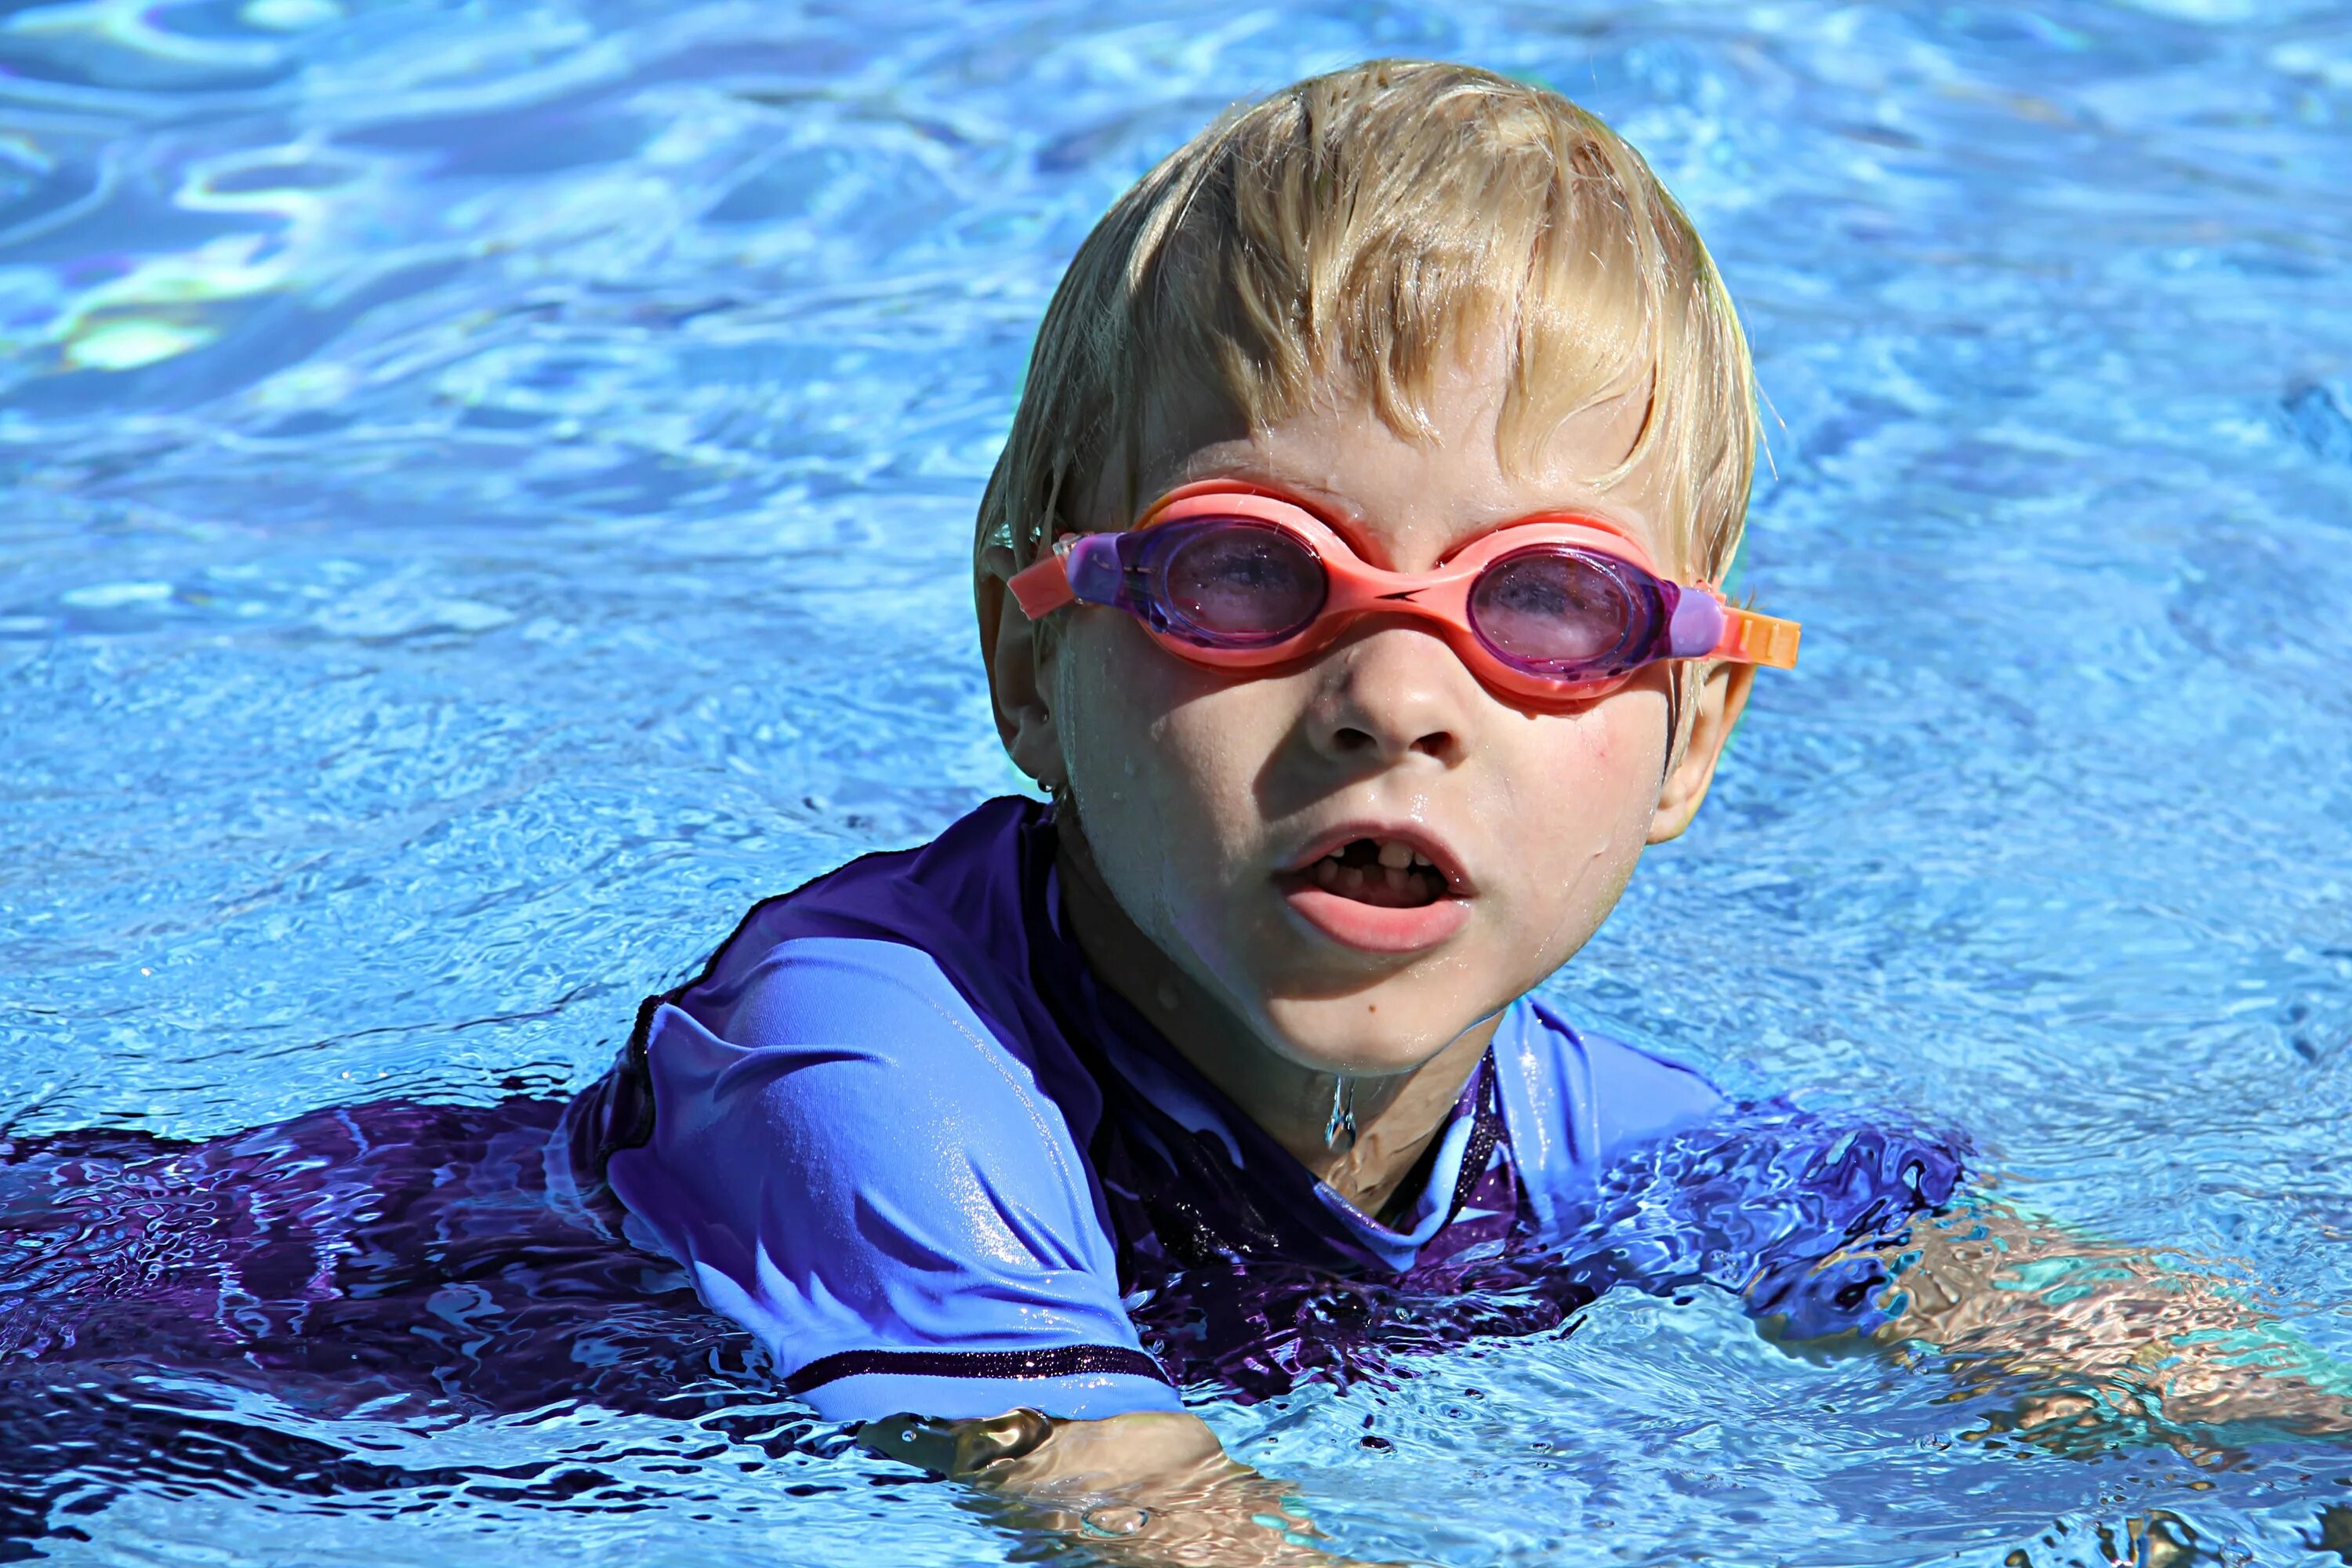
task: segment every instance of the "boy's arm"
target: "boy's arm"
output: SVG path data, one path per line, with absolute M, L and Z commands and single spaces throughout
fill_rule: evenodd
M 939 1423 L 905 1415 L 868 1424 L 858 1435 L 864 1445 L 893 1458 L 980 1487 L 994 1500 L 1000 1523 L 1023 1532 L 1042 1531 L 1082 1539 L 1091 1554 L 1120 1564 L 1213 1564 L 1241 1568 L 1333 1568 L 1344 1563 L 1315 1546 L 1312 1528 L 1286 1488 L 1229 1458 L 1207 1426 L 1189 1414 L 1149 1412 L 1091 1421 L 1058 1421 L 1024 1409 L 988 1420 Z
M 2021 1379 L 2035 1388 L 2018 1412 L 2021 1426 L 2039 1436 L 2063 1436 L 2070 1427 L 2095 1428 L 2119 1417 L 2177 1426 L 2254 1428 L 2300 1436 L 2352 1436 L 2352 1371 L 2317 1352 L 2284 1324 L 2217 1279 L 2133 1248 L 2095 1240 L 2000 1203 L 1981 1200 L 1948 1215 L 1922 1217 L 1900 1254 L 1890 1304 L 1900 1310 L 1875 1335 L 1880 1343 L 1934 1346 L 1962 1383 L 1986 1388 Z

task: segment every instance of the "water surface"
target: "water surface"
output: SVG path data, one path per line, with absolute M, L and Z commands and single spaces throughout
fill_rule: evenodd
M 683 976 L 748 903 L 869 847 L 912 843 L 1014 780 L 989 726 L 968 618 L 969 524 L 1047 292 L 1090 222 L 1148 164 L 1233 100 L 1370 54 L 1445 55 L 1543 79 L 1604 113 L 1644 150 L 1708 235 L 1748 319 L 1776 422 L 1746 563 L 1748 586 L 1808 626 L 1804 669 L 1763 684 L 1699 827 L 1648 861 L 1612 925 L 1549 990 L 1575 1016 L 1704 1065 L 1729 1087 L 1965 1129 L 2012 1193 L 2120 1239 L 2232 1261 L 2317 1342 L 2352 1352 L 2352 9 L 2289 0 L 1872 7 L 1822 4 L 1214 6 L 91 0 L 8 11 L 0 50 L 0 1114 L 14 1132 L 205 1136 L 385 1097 L 473 1108 L 580 1085 L 610 1058 L 638 996 Z M 1574 1332 L 1439 1355 L 1396 1386 L 1199 1406 L 1238 1454 L 1300 1482 L 1320 1523 L 1357 1555 L 1443 1562 L 2105 1563 L 2157 1531 L 2215 1562 L 2324 1563 L 2322 1505 L 2352 1500 L 2345 1454 L 2280 1445 L 2203 1467 L 2163 1449 L 2069 1461 L 1984 1438 L 1985 1409 L 1873 1361 L 1812 1365 L 1762 1345 L 1730 1302 L 1614 1295 Z M 322 1415 L 228 1377 L 38 1386 L 42 1398 L 161 1405 L 186 1455 L 61 1453 L 40 1550 L 76 1563 L 969 1563 L 1016 1550 L 953 1491 L 811 1435 L 720 1338 L 683 1405 L 563 1398 L 504 1416 Z

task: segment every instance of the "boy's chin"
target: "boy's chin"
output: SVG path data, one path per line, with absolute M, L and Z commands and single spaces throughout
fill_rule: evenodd
M 1382 987 L 1349 996 L 1268 999 L 1265 1013 L 1285 1058 L 1313 1071 L 1360 1077 L 1384 1077 L 1412 1071 L 1437 1057 L 1491 1016 L 1491 1012 L 1465 1015 L 1459 993 L 1445 997 L 1388 994 L 1399 988 Z

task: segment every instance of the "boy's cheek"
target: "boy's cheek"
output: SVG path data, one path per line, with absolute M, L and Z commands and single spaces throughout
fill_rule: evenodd
M 1491 858 L 1496 873 L 1483 888 L 1477 916 L 1465 934 L 1473 948 L 1469 962 L 1517 995 L 1572 957 L 1612 911 L 1638 862 L 1645 841 L 1663 765 L 1664 702 L 1653 694 L 1628 690 L 1580 713 L 1498 726 L 1489 735 L 1485 778 L 1475 781 L 1480 815 L 1493 830 Z
M 1232 939 L 1223 930 L 1236 898 L 1265 891 L 1264 828 L 1253 787 L 1285 733 L 1276 681 L 1235 681 L 1173 658 L 1120 616 L 1072 638 L 1061 695 L 1066 718 L 1057 726 L 1093 855 L 1114 897 L 1147 935 L 1178 962 L 1212 955 Z
M 1129 817 L 1137 847 L 1181 851 L 1200 864 L 1255 847 L 1260 822 L 1251 786 L 1296 722 L 1296 704 L 1281 679 L 1241 680 L 1181 660 L 1152 643 L 1129 617 L 1105 616 L 1072 638 L 1070 680 L 1064 689 L 1072 720 L 1063 728 L 1066 761 L 1087 810 Z

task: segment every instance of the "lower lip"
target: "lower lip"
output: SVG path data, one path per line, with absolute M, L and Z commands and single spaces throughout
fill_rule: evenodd
M 1368 952 L 1400 954 L 1416 952 L 1439 945 L 1459 931 L 1470 917 L 1466 900 L 1444 897 L 1424 906 L 1384 908 L 1333 893 L 1311 884 L 1291 887 L 1285 894 L 1288 906 L 1311 925 L 1342 945 Z

